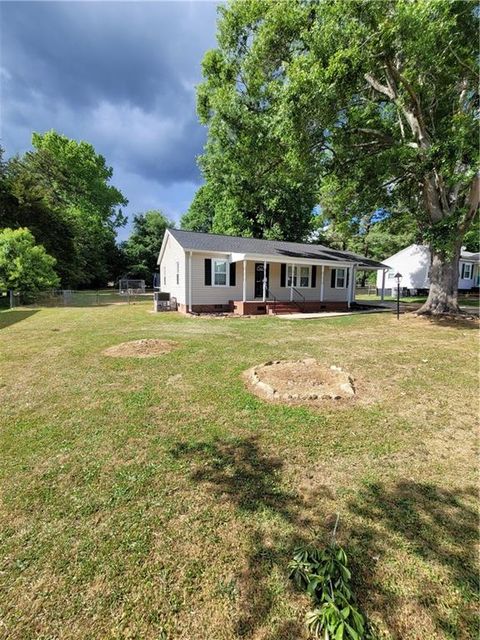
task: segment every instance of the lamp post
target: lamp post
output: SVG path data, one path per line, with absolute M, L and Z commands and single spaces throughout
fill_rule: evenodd
M 396 279 L 397 283 L 397 320 L 399 319 L 400 309 L 400 282 L 402 278 L 402 274 L 398 272 L 397 272 L 394 277 Z

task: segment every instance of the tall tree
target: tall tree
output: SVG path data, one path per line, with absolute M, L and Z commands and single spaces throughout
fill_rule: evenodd
M 33 133 L 32 138 L 33 149 L 22 156 L 10 159 L 3 171 L 4 196 L 0 205 L 0 223 L 6 226 L 30 228 L 37 242 L 42 243 L 57 260 L 57 269 L 64 285 L 72 287 L 99 284 L 107 280 L 110 270 L 108 262 L 118 227 L 126 222 L 119 207 L 128 203 L 120 191 L 110 184 L 112 170 L 90 144 L 69 139 L 51 130 L 43 135 Z
M 0 227 L 27 228 L 31 231 L 37 242 L 43 245 L 48 253 L 54 256 L 56 260 L 55 269 L 64 285 L 76 285 L 80 270 L 78 265 L 77 250 L 74 240 L 75 231 L 63 210 L 47 204 L 46 190 L 37 182 L 36 175 L 25 166 L 20 158 L 12 158 L 5 165 L 5 170 L 2 182 L 4 196 L 0 205 Z
M 133 230 L 131 236 L 122 246 L 125 256 L 127 272 L 130 277 L 144 278 L 146 282 L 151 283 L 153 274 L 157 269 L 157 259 L 166 229 L 174 227 L 175 223 L 168 219 L 161 211 L 155 210 L 151 210 L 141 214 L 135 215 L 133 219 Z
M 6 291 L 11 290 L 18 292 L 33 292 L 58 286 L 59 279 L 54 269 L 56 260 L 46 252 L 44 247 L 35 243 L 35 239 L 28 229 L 14 229 L 6 228 L 0 231 L 0 290 Z
M 187 230 L 206 233 L 212 231 L 216 205 L 216 191 L 210 182 L 203 185 L 198 189 L 188 210 L 181 218 L 181 228 Z
M 458 261 L 463 239 L 478 212 L 480 182 L 478 172 L 478 74 L 477 51 L 478 13 L 475 2 L 452 0 L 322 0 L 315 2 L 291 1 L 241 0 L 220 9 L 219 48 L 206 59 L 207 84 L 200 88 L 200 110 L 216 137 L 234 135 L 239 118 L 232 109 L 220 110 L 223 103 L 241 110 L 248 123 L 257 109 L 268 114 L 274 132 L 266 137 L 279 152 L 263 155 L 263 139 L 250 147 L 250 153 L 261 159 L 264 175 L 273 174 L 286 156 L 286 166 L 309 167 L 319 187 L 320 205 L 329 187 L 330 204 L 336 199 L 336 217 L 355 216 L 383 209 L 400 216 L 411 216 L 420 235 L 431 247 L 430 292 L 422 313 L 458 313 L 457 295 Z M 310 190 L 309 174 L 299 169 L 297 174 L 304 180 L 305 192 Z
M 197 109 L 201 122 L 208 126 L 208 139 L 205 151 L 199 162 L 206 180 L 206 186 L 201 188 L 182 224 L 189 227 L 196 225 L 199 219 L 207 223 L 213 232 L 290 240 L 303 240 L 311 229 L 313 208 L 316 202 L 315 168 L 289 152 L 289 145 L 283 134 L 283 119 L 277 95 L 280 84 L 264 83 L 263 70 L 265 65 L 249 55 L 248 39 L 234 32 L 235 27 L 229 19 L 229 13 L 225 12 L 219 27 L 219 48 L 206 53 L 203 62 L 204 83 L 198 89 Z M 209 204 L 204 213 L 199 207 L 204 205 L 206 192 L 209 196 Z M 241 4 L 235 8 L 242 10 Z

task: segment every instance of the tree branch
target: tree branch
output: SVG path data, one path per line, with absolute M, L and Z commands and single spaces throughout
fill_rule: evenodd
M 397 99 L 394 100 L 402 110 L 409 123 L 413 133 L 418 139 L 421 146 L 427 148 L 431 145 L 427 129 L 425 123 L 419 97 L 417 95 L 412 86 L 391 61 L 387 59 L 386 66 L 389 72 L 396 83 L 401 83 L 404 87 L 410 97 L 413 107 L 412 112 L 408 109 Z
M 460 222 L 458 226 L 459 232 L 463 234 L 467 231 L 476 214 L 478 213 L 480 206 L 480 173 L 477 173 L 473 179 L 468 192 L 466 200 L 466 204 L 468 207 L 467 211 L 464 217 Z
M 367 81 L 373 89 L 382 94 L 386 96 L 391 100 L 395 100 L 396 96 L 394 91 L 389 86 L 383 85 L 370 74 L 364 74 L 364 76 Z

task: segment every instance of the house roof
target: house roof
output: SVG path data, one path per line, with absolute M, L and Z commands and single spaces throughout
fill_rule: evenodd
M 298 243 L 281 241 L 202 233 L 175 229 L 168 229 L 170 233 L 181 246 L 186 250 L 207 252 L 212 251 L 226 253 L 255 254 L 262 256 L 283 257 L 287 262 L 289 258 L 299 258 L 342 263 L 349 262 L 355 263 L 360 267 L 371 269 L 383 269 L 388 267 L 381 263 L 350 252 L 336 250 L 319 244 Z
M 464 250 L 463 251 L 462 249 L 460 258 L 464 260 L 476 262 L 480 262 L 480 253 L 475 253 Z
M 430 254 L 430 248 L 426 245 L 412 244 L 392 255 L 384 259 L 386 262 L 404 253 L 409 251 L 414 250 L 422 252 L 429 258 Z M 476 253 L 470 252 L 463 248 L 461 249 L 460 258 L 461 260 L 475 262 L 480 262 L 480 253 Z

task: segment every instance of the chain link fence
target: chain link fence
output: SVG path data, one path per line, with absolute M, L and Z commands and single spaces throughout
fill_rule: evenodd
M 132 304 L 142 302 L 151 302 L 153 298 L 153 290 L 142 291 L 135 289 L 128 289 L 121 292 L 116 289 L 82 290 L 75 290 L 63 289 L 61 290 L 52 290 L 32 293 L 20 292 L 4 292 L 0 298 L 0 308 L 35 307 L 87 307 Z

